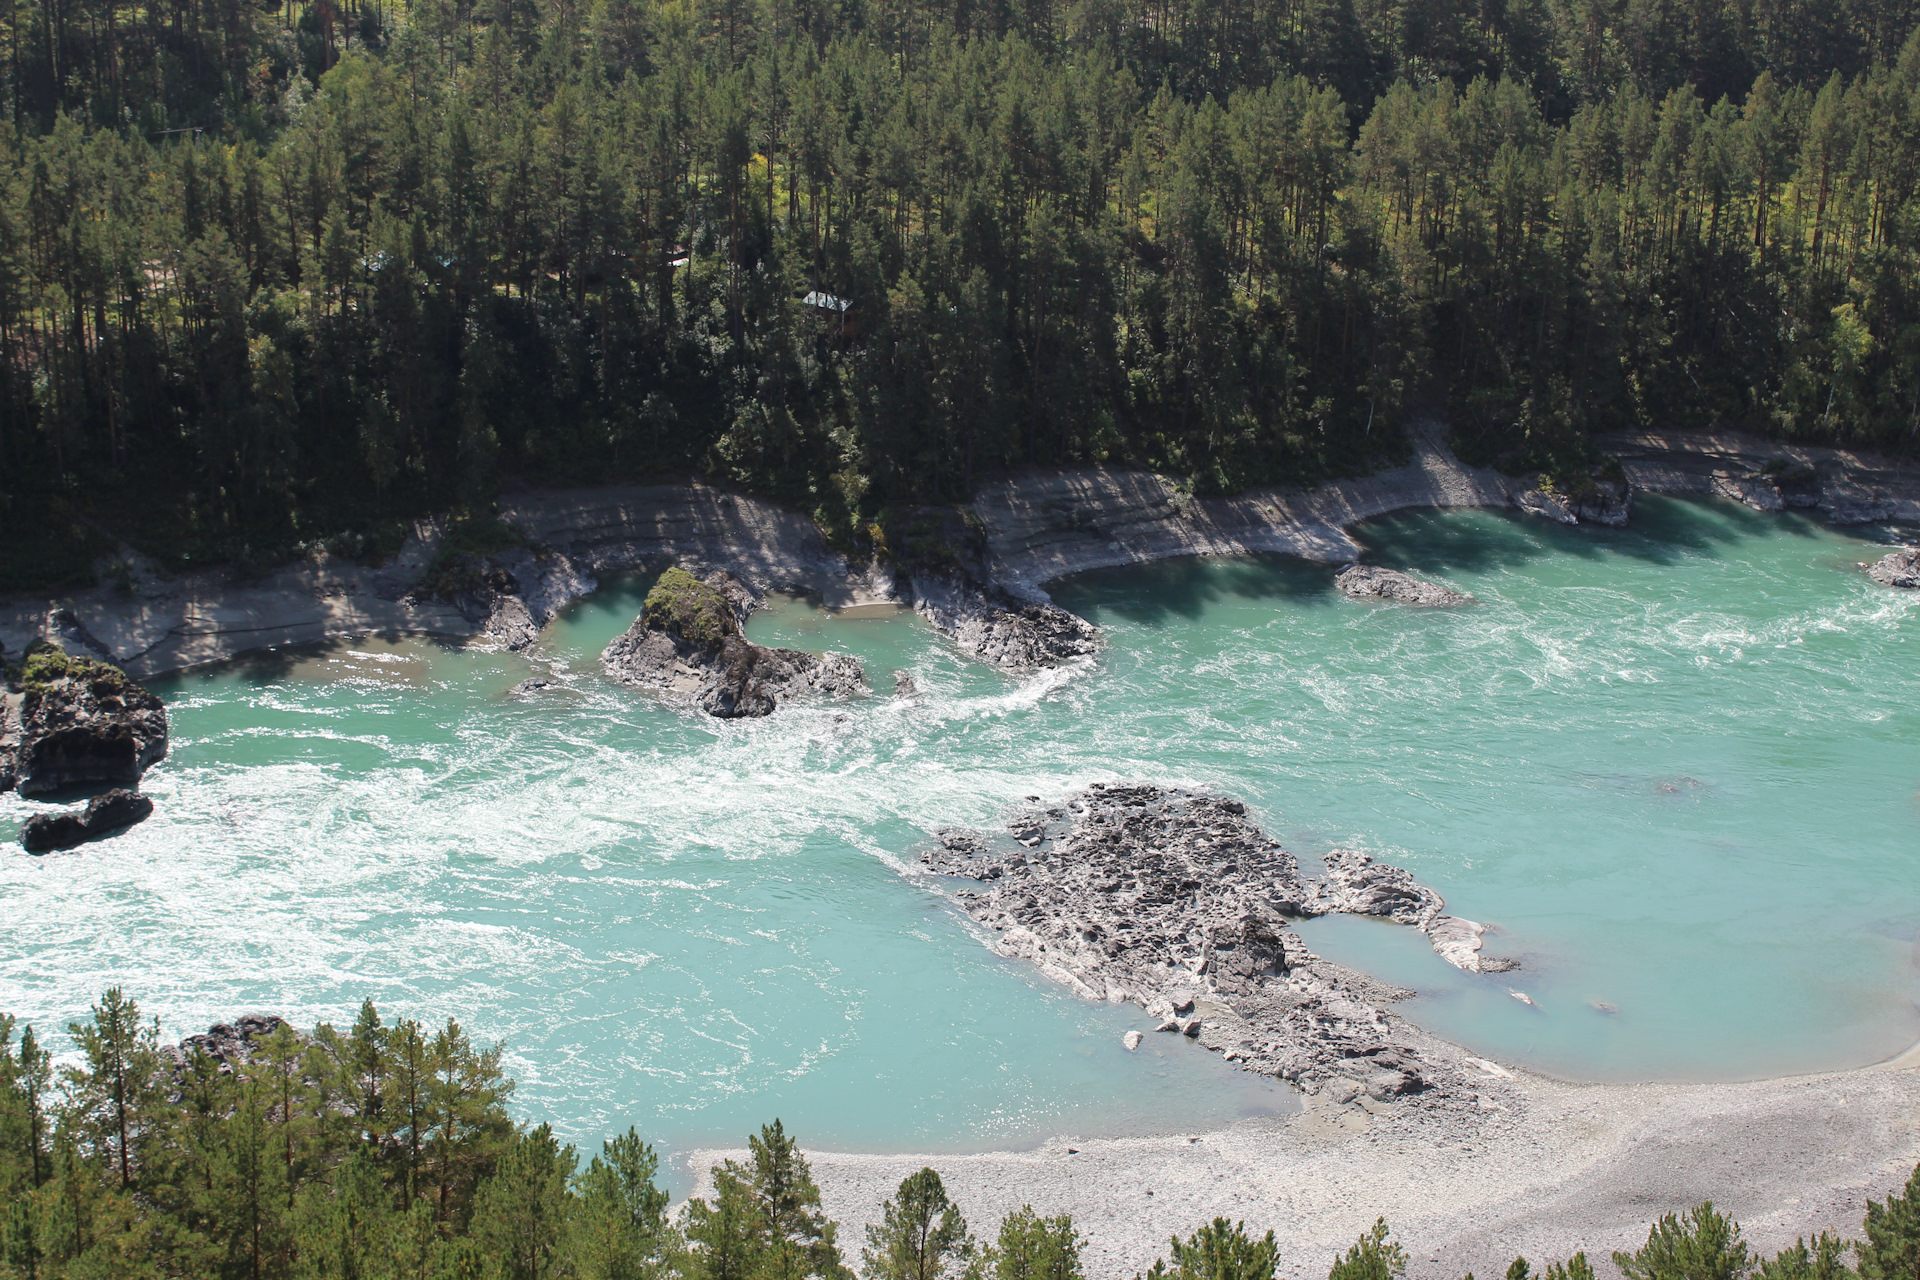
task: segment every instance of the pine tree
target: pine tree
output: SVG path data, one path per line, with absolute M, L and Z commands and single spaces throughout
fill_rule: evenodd
M 894 1196 L 882 1206 L 882 1222 L 867 1227 L 867 1244 L 862 1255 L 867 1280 L 945 1280 L 965 1273 L 976 1251 L 963 1216 L 947 1196 L 939 1175 L 931 1168 L 925 1168 L 903 1180 Z

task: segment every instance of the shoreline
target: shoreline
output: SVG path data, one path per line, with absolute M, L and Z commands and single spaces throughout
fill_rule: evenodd
M 1710 1200 L 1740 1222 L 1752 1247 L 1769 1255 L 1825 1228 L 1856 1237 L 1868 1198 L 1883 1199 L 1905 1183 L 1920 1153 L 1920 1044 L 1887 1061 L 1849 1070 L 1726 1084 L 1575 1084 L 1513 1069 L 1507 1103 L 1487 1111 L 1477 1134 L 1436 1143 L 1417 1107 L 1389 1107 L 1359 1120 L 1314 1102 L 1296 1116 L 1248 1118 L 1202 1133 L 1140 1138 L 1055 1137 L 1033 1149 L 949 1155 L 869 1154 L 808 1150 L 824 1204 L 853 1250 L 898 1182 L 923 1164 L 935 1167 L 977 1235 L 990 1235 L 1002 1214 L 1028 1204 L 1042 1214 L 1070 1213 L 1087 1241 L 1088 1277 L 1125 1279 L 1165 1255 L 1168 1240 L 1220 1215 L 1277 1235 L 1281 1275 L 1317 1280 L 1337 1253 L 1382 1215 L 1408 1251 L 1410 1280 L 1457 1280 L 1467 1274 L 1500 1276 L 1516 1254 L 1540 1267 L 1583 1249 L 1600 1274 L 1613 1276 L 1612 1250 L 1638 1248 L 1654 1218 Z M 738 1151 L 694 1150 L 685 1154 L 700 1195 L 708 1189 L 707 1166 Z
M 136 555 L 133 592 L 102 585 L 63 598 L 99 651 L 137 679 L 218 663 L 252 652 L 377 635 L 495 640 L 522 648 L 557 610 L 594 589 L 594 577 L 680 565 L 699 572 L 726 567 L 759 593 L 798 592 L 835 611 L 881 605 L 912 607 L 914 590 L 892 566 L 855 567 L 827 546 L 810 519 L 758 499 L 695 482 L 533 491 L 503 498 L 498 515 L 547 554 L 512 553 L 535 577 L 504 614 L 497 599 L 452 601 L 413 596 L 447 533 L 439 517 L 416 520 L 400 554 L 377 569 L 321 554 L 244 582 L 222 567 L 169 576 Z M 1051 605 L 1047 583 L 1086 570 L 1176 558 L 1281 553 L 1332 565 L 1354 561 L 1364 550 L 1348 530 L 1362 521 L 1409 508 L 1501 508 L 1574 521 L 1522 479 L 1463 464 L 1447 447 L 1442 426 L 1426 421 L 1411 428 L 1412 457 L 1401 466 L 1307 490 L 1267 487 L 1226 498 L 1191 498 L 1165 476 L 1097 467 L 1031 472 L 982 485 L 971 506 L 984 527 L 984 590 L 1034 604 Z M 1869 454 L 1798 446 L 1737 434 L 1647 433 L 1603 437 L 1597 442 L 1619 455 L 1632 487 L 1643 492 L 1733 500 L 1763 511 L 1816 510 L 1835 524 L 1920 523 L 1920 469 Z M 0 600 L 0 642 L 10 654 L 48 632 L 48 601 L 17 596 Z

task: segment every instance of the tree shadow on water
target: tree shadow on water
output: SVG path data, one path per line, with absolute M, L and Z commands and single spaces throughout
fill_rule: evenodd
M 1614 554 L 1653 564 L 1675 564 L 1691 556 L 1709 555 L 1748 539 L 1783 532 L 1809 538 L 1817 536 L 1817 523 L 1799 514 L 1764 513 L 1724 500 L 1643 495 L 1636 499 L 1628 527 L 1618 529 L 1595 525 L 1567 526 L 1514 511 L 1482 509 L 1467 513 L 1432 509 L 1396 512 L 1354 527 L 1352 534 L 1366 549 L 1366 561 L 1430 572 L 1485 572 L 1516 568 L 1552 555 L 1591 560 Z
M 1099 625 L 1110 618 L 1150 627 L 1164 625 L 1177 618 L 1191 620 L 1200 617 L 1209 606 L 1229 601 L 1265 601 L 1303 606 L 1332 604 L 1337 597 L 1333 585 L 1334 567 L 1289 556 L 1257 555 L 1226 558 L 1191 557 L 1088 571 L 1066 579 L 1051 591 L 1058 604 Z

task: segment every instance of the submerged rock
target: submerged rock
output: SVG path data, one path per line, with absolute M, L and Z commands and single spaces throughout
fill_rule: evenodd
M 1410 994 L 1314 956 L 1290 925 L 1290 916 L 1351 909 L 1423 925 L 1436 918 L 1441 899 L 1403 872 L 1349 851 L 1330 856 L 1326 880 L 1303 883 L 1295 857 L 1255 825 L 1241 802 L 1182 789 L 1098 784 L 1057 806 L 1019 813 L 1008 826 L 1017 841 L 1011 848 L 971 833 L 943 831 L 921 862 L 934 872 L 971 879 L 983 886 L 956 894 L 962 907 L 989 932 L 994 951 L 1038 964 L 1043 973 L 1087 998 L 1135 1003 L 1159 1019 L 1159 1030 L 1190 1036 L 1253 1070 L 1312 1087 L 1339 1080 L 1350 1099 L 1371 1090 L 1376 1100 L 1454 1089 L 1465 1079 L 1450 1050 L 1386 1014 L 1382 1006 Z
M 601 655 L 606 670 L 621 683 L 689 697 L 701 710 L 720 719 L 768 716 L 783 702 L 814 693 L 845 698 L 865 691 L 864 673 L 856 661 L 843 655 L 821 655 L 751 644 L 741 633 L 743 620 L 759 602 L 752 592 L 726 571 L 719 569 L 702 580 L 681 569 L 668 569 L 650 591 L 641 615 Z
M 23 826 L 19 841 L 28 852 L 37 854 L 74 847 L 135 824 L 150 816 L 154 807 L 151 799 L 126 789 L 115 788 L 93 798 L 82 810 L 32 816 Z
M 15 786 L 23 796 L 45 794 L 71 787 L 107 785 L 137 786 L 144 771 L 167 754 L 168 724 L 163 703 L 110 663 L 71 655 L 55 645 L 40 640 L 26 649 L 21 665 L 8 673 L 20 693 L 7 695 L 0 711 L 0 792 Z
M 1375 566 L 1352 564 L 1343 569 L 1336 575 L 1335 584 L 1341 593 L 1353 598 L 1374 598 L 1395 600 L 1422 606 L 1454 606 L 1469 603 L 1470 597 L 1441 585 L 1421 580 L 1399 571 Z
M 968 655 L 998 666 L 1017 669 L 1051 666 L 1096 652 L 1100 645 L 1098 630 L 1085 620 L 1052 604 L 1017 600 L 1004 592 L 984 586 L 962 570 L 915 571 L 909 578 L 916 611 L 953 640 Z
M 1904 547 L 1888 554 L 1867 569 L 1868 575 L 1875 581 L 1887 586 L 1904 589 L 1920 589 L 1920 547 Z

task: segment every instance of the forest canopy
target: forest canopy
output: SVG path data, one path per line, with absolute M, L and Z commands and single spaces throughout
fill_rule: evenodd
M 1592 433 L 1628 427 L 1728 426 L 1905 452 L 1919 436 L 1920 41 L 1904 0 L 267 0 L 5 0 L 0 189 L 0 591 L 75 585 L 120 540 L 178 567 L 229 560 L 260 566 L 313 546 L 377 555 L 404 516 L 451 507 L 483 512 L 502 486 L 700 474 L 790 502 L 845 539 L 897 503 L 964 502 L 980 477 L 1010 468 L 1103 461 L 1156 468 L 1207 492 L 1353 473 L 1398 456 L 1415 414 L 1446 418 L 1469 460 L 1569 474 L 1597 462 Z
M 1044 1217 L 1026 1205 L 977 1238 L 932 1167 L 907 1176 L 868 1227 L 857 1255 L 825 1208 L 804 1152 L 778 1119 L 748 1137 L 744 1157 L 710 1166 L 700 1192 L 673 1210 L 656 1151 L 630 1129 L 585 1161 L 546 1126 L 515 1121 L 498 1049 L 479 1049 L 455 1020 L 438 1029 L 404 1018 L 388 1023 L 368 1000 L 348 1030 L 323 1023 L 304 1035 L 279 1018 L 254 1015 L 175 1045 L 160 1045 L 158 1027 L 117 987 L 68 1029 L 61 1061 L 33 1030 L 0 1013 L 0 1280 L 708 1280 L 1085 1280 L 1084 1239 L 1069 1216 Z M 1823 1232 L 1767 1258 L 1748 1246 L 1737 1223 L 1708 1204 L 1655 1220 L 1643 1249 L 1612 1254 L 1625 1280 L 1909 1280 L 1920 1263 L 1920 1168 L 1901 1189 L 1868 1204 L 1859 1241 Z M 1137 1280 L 1275 1280 L 1280 1253 L 1272 1230 L 1257 1239 L 1241 1224 L 1218 1218 L 1180 1239 Z M 1403 1280 L 1408 1258 L 1382 1218 L 1331 1264 L 1328 1280 Z M 1505 1280 L 1597 1280 L 1583 1252 L 1538 1271 L 1515 1257 Z

